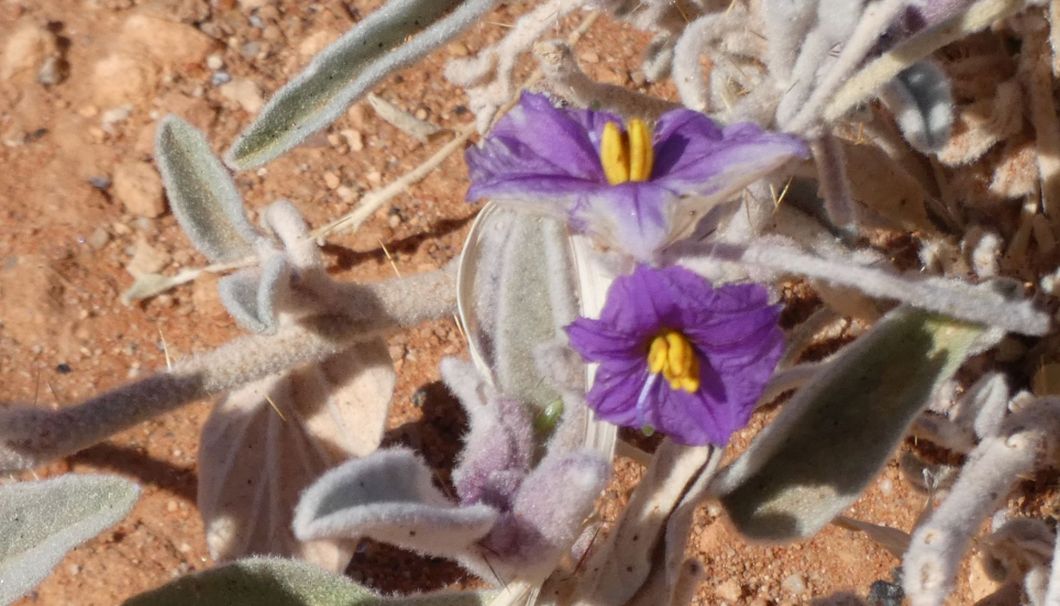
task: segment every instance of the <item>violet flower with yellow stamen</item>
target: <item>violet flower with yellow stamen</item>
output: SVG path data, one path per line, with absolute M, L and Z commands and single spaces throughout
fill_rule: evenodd
M 664 114 L 653 127 L 636 117 L 626 122 L 613 114 L 588 110 L 558 109 L 543 95 L 524 93 L 518 105 L 499 122 L 481 147 L 468 149 L 466 156 L 472 184 L 467 196 L 471 200 L 486 198 L 523 205 L 535 205 L 540 211 L 567 217 L 577 231 L 584 231 L 645 261 L 679 234 L 697 214 L 724 200 L 792 158 L 809 156 L 805 143 L 790 135 L 766 132 L 750 122 L 721 127 L 701 113 L 681 108 Z
M 779 307 L 768 304 L 766 288 L 756 284 L 713 286 L 701 276 L 681 267 L 653 268 L 640 264 L 631 275 L 620 277 L 613 282 L 599 320 L 580 318 L 566 328 L 572 346 L 585 360 L 600 363 L 586 400 L 600 418 L 620 426 L 655 429 L 686 445 L 725 444 L 732 433 L 746 425 L 783 351 L 783 334 L 778 325 Z

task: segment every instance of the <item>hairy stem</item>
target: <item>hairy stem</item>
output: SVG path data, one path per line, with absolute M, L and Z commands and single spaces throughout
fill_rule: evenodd
M 940 606 L 952 589 L 955 576 L 968 543 L 982 522 L 1007 495 L 1020 476 L 1055 460 L 1055 436 L 1060 429 L 1056 421 L 1060 412 L 1057 400 L 1041 400 L 1009 418 L 1001 435 L 984 440 L 972 453 L 951 492 L 923 526 L 915 532 L 903 563 L 904 588 L 914 606 Z
M 233 389 L 262 378 L 304 364 L 322 361 L 382 332 L 451 314 L 455 307 L 455 281 L 451 268 L 369 285 L 346 285 L 341 288 L 344 306 L 336 311 L 309 317 L 285 326 L 273 335 L 251 335 L 238 338 L 212 351 L 186 359 L 169 370 L 104 393 L 78 404 L 55 411 L 36 408 L 13 408 L 0 411 L 0 471 L 27 469 L 91 446 L 118 432 L 202 398 Z
M 834 122 L 857 104 L 862 102 L 905 69 L 945 45 L 984 28 L 1021 10 L 1026 4 L 1026 0 L 979 0 L 964 12 L 902 43 L 869 63 L 842 85 L 824 108 L 823 117 L 825 122 Z

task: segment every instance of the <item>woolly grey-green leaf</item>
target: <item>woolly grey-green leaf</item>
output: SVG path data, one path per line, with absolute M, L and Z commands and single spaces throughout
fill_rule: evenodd
M 59 563 L 68 551 L 113 525 L 126 516 L 137 500 L 140 492 L 136 484 L 118 477 L 70 474 L 42 481 L 13 483 L 0 487 L 0 604 L 8 604 L 17 600 L 47 576 L 53 567 Z
M 457 35 L 491 9 L 498 0 L 391 0 L 315 57 L 308 67 L 273 96 L 257 118 L 240 136 L 226 155 L 226 162 L 235 169 L 255 168 L 275 158 L 297 145 L 309 135 L 336 120 L 348 106 L 365 94 L 384 77 L 411 64 Z
M 783 541 L 810 536 L 845 510 L 859 495 L 882 466 L 937 387 L 950 378 L 986 329 L 913 308 L 899 308 L 886 316 L 867 334 L 850 346 L 811 383 L 798 392 L 780 415 L 754 440 L 748 450 L 723 473 L 714 488 L 732 520 L 743 534 L 758 540 Z
M 240 326 L 251 332 L 261 334 L 274 334 L 278 328 L 277 307 L 278 298 L 284 294 L 290 275 L 290 268 L 284 255 L 274 254 L 263 261 L 259 267 L 245 269 L 221 279 L 218 284 L 221 302 Z
M 380 596 L 341 575 L 331 573 L 307 563 L 279 558 L 256 557 L 180 578 L 159 588 L 127 600 L 124 606 L 410 606 L 481 606 L 487 603 L 489 594 L 477 592 L 448 593 L 398 598 L 388 598 Z
M 511 224 L 502 260 L 495 324 L 495 370 L 500 392 L 543 409 L 561 397 L 542 376 L 536 360 L 536 350 L 555 341 L 562 333 L 562 327 L 576 319 L 578 305 L 573 282 L 573 269 L 569 241 L 564 224 L 557 219 L 529 214 L 516 214 L 516 220 Z
M 898 74 L 884 90 L 881 98 L 894 115 L 903 135 L 915 149 L 927 154 L 940 150 L 948 141 L 954 120 L 952 95 L 950 82 L 944 71 L 933 62 L 925 60 L 914 64 Z
M 202 133 L 178 117 L 170 115 L 159 124 L 156 142 L 156 157 L 173 213 L 193 244 L 213 262 L 227 262 L 249 257 L 254 251 L 252 243 L 260 237 L 244 215 L 243 203 L 235 184 L 227 170 L 215 156 Z

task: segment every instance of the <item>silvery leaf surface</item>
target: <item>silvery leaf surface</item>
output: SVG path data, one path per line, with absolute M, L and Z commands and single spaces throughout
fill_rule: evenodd
M 227 262 L 242 259 L 253 254 L 255 241 L 260 237 L 245 216 L 242 199 L 228 171 L 213 153 L 203 134 L 181 118 L 169 115 L 159 124 L 156 140 L 156 157 L 172 211 L 191 242 L 213 262 Z
M 904 137 L 917 150 L 926 154 L 938 151 L 947 143 L 953 126 L 954 116 L 953 99 L 949 79 L 940 67 L 931 61 L 920 61 L 902 71 L 884 88 L 881 98 L 894 115 Z
M 809 384 L 799 391 L 772 423 L 756 437 L 748 449 L 720 475 L 713 489 L 739 531 L 757 540 L 784 541 L 811 536 L 849 506 L 857 498 L 892 453 L 913 420 L 928 403 L 932 393 L 955 373 L 986 329 L 904 306 L 889 313 L 868 333 L 849 346 Z
M 333 122 L 352 104 L 386 76 L 415 62 L 460 33 L 494 7 L 498 0 L 390 0 L 315 57 L 307 68 L 277 92 L 264 107 L 258 117 L 238 138 L 226 155 L 226 162 L 232 167 L 243 170 L 260 166 L 296 146 L 309 135 Z
M 488 604 L 489 594 L 484 592 L 443 593 L 391 598 L 383 597 L 339 574 L 332 573 L 305 562 L 278 558 L 254 557 L 179 578 L 155 590 L 138 595 L 125 602 L 125 606 L 277 606 L 478 606 Z
M 297 506 L 293 526 L 296 535 L 304 540 L 370 538 L 427 554 L 453 558 L 463 561 L 472 556 L 474 543 L 486 536 L 497 520 L 498 510 L 483 504 L 456 506 L 433 484 L 433 472 L 410 450 L 397 448 L 379 451 L 368 457 L 348 462 L 326 473 L 304 492 Z
M 535 358 L 535 350 L 561 336 L 562 328 L 576 319 L 578 306 L 572 274 L 571 252 L 565 225 L 557 219 L 532 215 L 520 215 L 508 233 L 501 261 L 502 265 L 494 341 L 496 350 L 495 369 L 499 391 L 542 409 L 560 398 L 560 394 L 540 375 Z
M 291 270 L 287 259 L 283 254 L 275 253 L 262 260 L 259 266 L 244 269 L 223 278 L 217 283 L 221 302 L 232 317 L 243 329 L 260 334 L 274 334 L 279 327 L 278 309 L 282 297 L 288 292 Z
M 270 377 L 235 391 L 218 404 L 205 425 L 200 446 L 198 504 L 205 523 L 208 545 L 215 560 L 231 560 L 255 554 L 267 554 L 302 557 L 328 569 L 342 570 L 351 555 L 351 546 L 341 541 L 300 541 L 291 531 L 292 514 L 303 489 L 330 468 L 351 457 L 363 457 L 376 450 L 381 440 L 396 377 L 385 344 L 380 340 L 363 343 L 324 362 L 283 375 Z
M 119 477 L 69 474 L 43 481 L 19 482 L 0 486 L 0 604 L 12 604 L 44 579 L 69 551 L 115 524 L 127 515 L 139 497 L 140 489 L 134 483 Z

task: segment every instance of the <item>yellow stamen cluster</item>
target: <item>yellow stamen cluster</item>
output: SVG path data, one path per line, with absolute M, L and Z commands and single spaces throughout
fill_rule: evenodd
M 649 346 L 648 359 L 649 371 L 653 374 L 661 373 L 675 391 L 679 389 L 692 394 L 700 388 L 700 366 L 693 347 L 689 341 L 682 333 L 670 329 L 666 329 L 653 338 Z
M 619 125 L 613 122 L 607 122 L 603 130 L 600 148 L 600 160 L 606 177 L 611 186 L 631 181 L 636 182 L 647 181 L 651 176 L 653 161 L 652 130 L 646 123 L 639 119 L 634 118 L 629 121 L 625 133 L 621 130 Z

